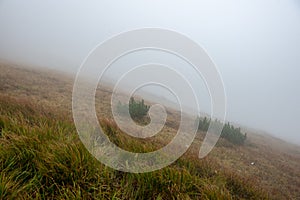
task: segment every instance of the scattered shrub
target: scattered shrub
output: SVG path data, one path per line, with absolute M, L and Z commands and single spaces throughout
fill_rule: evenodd
M 240 145 L 244 144 L 245 141 L 247 137 L 247 136 L 246 132 L 244 135 L 241 131 L 241 128 L 236 128 L 228 122 L 229 123 L 225 124 L 221 133 L 221 137 L 226 139 L 230 142 L 234 144 Z M 204 119 L 199 119 L 199 123 L 198 130 L 205 131 L 205 132 L 208 131 L 209 126 L 211 122 L 211 119 L 209 119 L 206 117 L 202 118 Z M 220 123 L 217 119 L 213 122 L 221 125 L 221 121 Z
M 130 104 L 122 104 L 120 101 L 117 108 L 118 112 L 122 114 L 122 113 L 126 113 L 128 108 L 129 108 L 129 113 L 132 119 L 138 121 L 141 119 L 142 119 L 147 116 L 147 114 L 150 108 L 151 107 L 145 104 L 143 99 L 140 101 L 135 100 L 134 97 L 131 97 L 129 103 Z
M 235 144 L 242 145 L 246 139 L 246 134 L 244 134 L 242 133 L 240 128 L 236 128 L 228 123 L 226 124 L 225 124 L 221 134 L 221 138 L 222 137 Z

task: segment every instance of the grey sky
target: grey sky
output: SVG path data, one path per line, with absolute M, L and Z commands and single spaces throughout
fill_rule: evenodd
M 133 29 L 147 27 L 157 27 L 171 29 L 186 35 L 204 47 L 219 68 L 225 84 L 228 100 L 227 119 L 249 126 L 266 130 L 275 135 L 300 145 L 300 125 L 299 121 L 300 101 L 300 4 L 299 0 L 258 0 L 246 1 L 242 0 L 178 1 L 171 0 L 161 1 L 148 1 L 144 0 L 126 1 L 91 1 L 57 0 L 47 1 L 29 0 L 25 1 L 17 0 L 0 0 L 0 59 L 76 72 L 82 61 L 97 44 L 118 33 Z

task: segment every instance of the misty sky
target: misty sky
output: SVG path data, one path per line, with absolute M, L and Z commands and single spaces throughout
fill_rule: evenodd
M 171 29 L 186 35 L 205 48 L 220 70 L 225 85 L 227 96 L 227 119 L 248 126 L 265 130 L 274 135 L 292 142 L 300 144 L 300 124 L 299 120 L 300 106 L 300 0 L 256 0 L 246 1 L 242 0 L 178 1 L 173 0 L 157 1 L 136 0 L 128 1 L 117 1 L 113 0 L 99 1 L 53 0 L 49 1 L 27 0 L 0 0 L 0 59 L 30 65 L 54 68 L 75 73 L 86 56 L 96 45 L 116 34 L 129 30 L 146 27 L 155 27 Z M 209 110 L 209 106 L 204 103 L 204 111 Z M 128 59 L 123 61 L 122 65 L 130 63 Z M 153 59 L 156 54 L 151 54 Z

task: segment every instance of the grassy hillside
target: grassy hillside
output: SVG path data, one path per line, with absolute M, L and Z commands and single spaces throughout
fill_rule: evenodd
M 104 166 L 95 160 L 86 150 L 78 138 L 71 117 L 51 108 L 40 108 L 25 100 L 18 100 L 4 96 L 0 96 L 0 122 L 1 126 L 0 151 L 0 195 L 4 198 L 28 198 L 32 197 L 41 198 L 47 197 L 52 198 L 110 198 L 130 199 L 135 198 L 154 199 L 158 198 L 169 199 L 201 198 L 205 199 L 218 198 L 226 199 L 235 198 L 266 198 L 266 194 L 261 191 L 254 181 L 240 177 L 227 171 L 217 172 L 218 167 L 214 161 L 209 159 L 199 160 L 194 156 L 185 156 L 169 167 L 152 173 L 142 174 L 132 174 L 115 171 Z M 108 120 L 103 120 L 102 124 L 109 133 L 114 142 L 132 151 L 141 148 L 146 151 L 147 145 L 140 144 L 123 137 L 114 124 Z
M 159 171 L 143 174 L 133 174 L 116 171 L 101 164 L 84 148 L 79 139 L 74 126 L 71 113 L 71 101 L 72 79 L 64 75 L 0 64 L 0 197 L 6 199 L 27 199 L 31 198 L 42 199 L 46 198 L 65 199 L 80 199 L 84 198 L 111 199 L 296 199 L 300 197 L 300 173 L 299 169 L 300 159 L 299 147 L 291 146 L 265 135 L 249 134 L 246 143 L 241 146 L 236 146 L 222 139 L 209 156 L 201 160 L 197 159 L 200 143 L 205 133 L 199 132 L 195 141 L 187 153 L 172 165 Z M 146 140 L 136 140 L 122 133 L 111 118 L 109 107 L 110 91 L 105 89 L 97 92 L 97 106 L 99 115 L 103 116 L 100 120 L 101 124 L 112 141 L 127 150 L 147 152 L 152 149 L 161 147 L 170 139 L 177 127 L 176 120 L 179 116 L 174 112 L 170 112 L 167 125 L 159 136 Z M 277 142 L 275 147 L 273 141 Z

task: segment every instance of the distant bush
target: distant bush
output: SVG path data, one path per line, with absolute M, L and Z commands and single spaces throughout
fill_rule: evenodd
M 212 121 L 206 117 L 205 117 L 201 120 L 200 118 L 199 120 L 199 124 L 198 129 L 202 131 L 206 131 L 205 132 L 208 130 L 210 122 Z
M 143 99 L 140 101 L 135 100 L 134 97 L 131 97 L 129 103 L 130 104 L 121 104 L 123 103 L 119 102 L 117 109 L 120 113 L 124 113 L 126 112 L 128 107 L 129 107 L 129 113 L 132 119 L 139 121 L 139 120 L 144 118 L 147 114 L 150 108 L 151 107 L 145 104 Z
M 234 144 L 240 145 L 244 144 L 245 141 L 247 137 L 246 133 L 244 134 L 242 133 L 240 128 L 236 128 L 228 122 L 229 123 L 225 124 L 223 128 L 221 133 L 221 137 L 226 139 L 230 142 Z M 204 131 L 208 131 L 209 126 L 211 122 L 211 119 L 209 119 L 206 117 L 202 118 L 204 119 L 199 119 L 199 125 L 198 130 Z M 218 123 L 221 124 L 218 120 L 215 120 L 214 123 Z
M 244 144 L 244 143 L 246 139 L 246 132 L 244 135 L 241 131 L 240 127 L 238 128 L 236 128 L 228 123 L 226 124 L 225 124 L 222 131 L 221 136 L 222 137 L 235 144 L 241 145 Z

